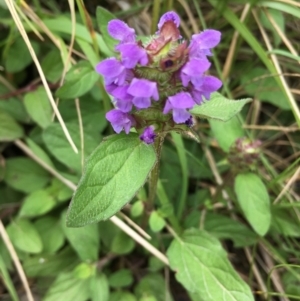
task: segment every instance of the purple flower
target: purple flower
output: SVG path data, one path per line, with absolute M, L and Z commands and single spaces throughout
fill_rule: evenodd
M 141 109 L 148 108 L 151 104 L 151 99 L 152 97 L 155 101 L 159 100 L 159 96 L 156 82 L 153 82 L 146 79 L 140 79 L 134 78 L 131 83 L 127 91 L 127 93 L 128 93 L 134 97 L 132 101 L 135 106 L 139 109 Z
M 107 85 L 109 85 L 113 83 L 119 85 L 120 85 L 124 84 L 127 74 L 126 68 L 122 65 L 120 61 L 119 61 L 115 58 L 108 58 L 99 63 L 96 67 L 96 71 L 102 75 L 104 76 L 106 86 Z
M 115 39 L 120 41 L 120 44 L 125 43 L 130 43 L 135 42 L 136 37 L 135 32 L 135 30 L 127 25 L 126 23 L 120 20 L 116 19 L 115 19 L 108 22 L 108 26 L 107 28 L 110 35 Z
M 166 22 L 171 21 L 175 24 L 177 28 L 179 27 L 180 23 L 180 18 L 175 12 L 171 11 L 170 11 L 161 16 L 161 17 L 158 24 L 158 29 L 161 30 L 161 29 Z
M 219 44 L 221 37 L 221 33 L 216 30 L 208 29 L 198 34 L 195 34 L 192 36 L 192 40 L 189 46 L 189 57 L 192 58 L 194 57 L 199 58 L 203 58 L 203 57 L 212 55 L 211 51 L 210 49 L 215 47 L 215 46 Z
M 204 101 L 203 96 L 204 96 L 206 100 L 209 100 L 210 99 L 210 95 L 211 93 L 216 91 L 222 86 L 222 82 L 217 78 L 213 76 L 205 76 L 204 75 L 202 84 L 200 86 L 196 87 L 190 92 L 194 100 L 197 104 L 201 104 Z
M 154 138 L 155 140 L 156 135 L 154 131 L 154 127 L 152 126 L 150 126 L 145 128 L 143 133 L 144 134 L 140 135 L 140 139 L 147 144 L 151 144 L 154 143 Z
M 133 96 L 127 93 L 128 87 L 130 86 L 126 85 L 125 86 L 121 86 L 117 87 L 112 91 L 109 93 L 113 96 L 114 96 L 117 108 L 121 110 L 123 112 L 130 112 L 132 108 L 133 104 L 132 103 Z
M 127 44 L 122 44 L 116 47 L 117 50 L 121 53 L 122 61 L 122 62 L 125 67 L 130 69 L 135 67 L 138 63 L 143 66 L 148 64 L 148 56 L 146 50 L 138 45 L 137 43 L 125 43 Z
M 163 113 L 166 114 L 171 110 L 173 111 L 173 120 L 177 123 L 183 123 L 187 121 L 191 116 L 187 110 L 187 109 L 191 109 L 195 104 L 194 100 L 193 99 L 189 93 L 185 92 L 180 92 L 172 96 L 169 96 L 167 100 L 164 108 Z
M 211 64 L 207 59 L 199 59 L 193 58 L 186 63 L 181 70 L 180 76 L 182 81 L 183 86 L 187 87 L 189 82 L 190 82 L 196 87 L 201 86 L 203 79 L 203 73 L 208 70 Z
M 189 119 L 188 119 L 184 122 L 186 126 L 188 126 L 190 129 L 194 124 L 193 118 L 191 115 Z
M 113 128 L 116 133 L 119 133 L 123 130 L 123 128 L 127 135 L 129 132 L 131 127 L 135 125 L 135 121 L 133 117 L 129 114 L 116 109 L 114 109 L 106 113 L 106 118 L 111 124 Z

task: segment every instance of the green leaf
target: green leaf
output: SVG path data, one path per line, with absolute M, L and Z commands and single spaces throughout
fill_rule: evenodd
M 80 258 L 80 259 L 84 261 L 88 260 L 91 261 L 95 261 L 98 259 L 99 247 L 99 233 L 97 224 L 88 225 L 88 226 L 80 228 L 69 228 L 66 226 L 65 213 L 62 217 L 62 228 L 65 235 L 67 239 Z
M 0 141 L 12 141 L 16 139 L 20 138 L 24 135 L 23 128 L 7 113 L 2 109 L 0 109 Z
M 287 211 L 286 209 L 273 207 L 272 210 L 272 216 L 271 229 L 276 231 L 280 234 L 284 236 L 296 237 L 300 237 L 299 228 L 299 223 L 298 219 L 297 222 L 290 213 L 288 209 Z
M 129 202 L 140 188 L 145 182 L 149 173 L 153 167 L 156 161 L 156 157 L 154 149 L 152 145 L 147 145 L 141 142 L 137 134 L 132 133 L 128 135 L 124 134 L 114 135 L 104 140 L 88 159 L 86 165 L 84 174 L 79 183 L 70 205 L 67 217 L 67 225 L 73 227 L 77 227 L 109 218 L 119 211 L 125 204 Z
M 62 75 L 63 71 L 63 64 L 62 59 L 60 53 L 58 49 L 54 48 L 54 49 L 47 53 L 47 54 L 43 59 L 41 63 L 42 68 L 44 72 L 45 76 L 47 80 L 53 83 L 55 83 L 59 80 Z
M 112 38 L 109 34 L 107 28 L 108 22 L 113 19 L 117 19 L 113 14 L 104 8 L 100 6 L 98 6 L 96 10 L 96 18 L 98 26 L 102 35 L 103 39 L 107 46 L 111 51 L 114 51 L 114 48 L 118 41 Z
M 34 225 L 40 235 L 43 245 L 43 253 L 53 254 L 63 246 L 65 240 L 63 232 L 59 220 L 53 217 L 47 216 L 37 220 Z
M 122 269 L 115 272 L 109 276 L 108 281 L 109 281 L 109 285 L 113 288 L 121 288 L 129 286 L 132 284 L 134 279 L 133 278 L 131 271 L 128 269 Z
M 46 213 L 50 211 L 56 204 L 54 199 L 47 191 L 43 190 L 37 190 L 28 195 L 24 200 L 20 210 L 19 215 L 22 217 L 34 217 L 45 214 Z
M 280 88 L 276 82 L 275 75 L 273 75 L 266 69 L 261 67 L 253 68 L 247 72 L 245 72 L 241 79 L 242 85 L 244 86 L 245 90 L 248 94 L 252 95 L 261 101 L 264 101 L 272 104 L 275 106 L 285 110 L 289 110 L 290 106 L 287 100 L 285 95 Z
M 81 279 L 85 279 L 89 278 L 94 275 L 96 270 L 96 266 L 95 265 L 84 262 L 83 262 L 78 265 L 77 265 L 73 271 L 73 274 L 75 278 Z
M 224 301 L 253 301 L 254 299 L 250 289 L 246 283 L 245 284 L 233 268 L 227 258 L 227 254 L 218 240 L 211 236 L 206 232 L 195 229 L 189 229 L 183 233 L 183 237 L 173 240 L 167 252 L 170 263 L 170 267 L 176 272 L 176 278 L 189 292 L 198 293 L 202 300 L 209 301 L 223 300 Z
M 53 111 L 46 92 L 44 88 L 45 87 L 39 87 L 38 89 L 32 92 L 27 93 L 24 98 L 24 103 L 27 111 L 30 116 L 40 127 L 45 128 L 51 124 L 52 123 L 52 119 Z
M 209 120 L 209 121 L 213 134 L 212 136 L 216 138 L 220 146 L 225 152 L 229 151 L 230 147 L 236 140 L 237 139 L 244 136 L 244 131 L 242 127 L 241 123 L 237 117 L 235 117 L 226 122 L 222 122 L 217 120 Z
M 42 136 L 46 146 L 49 150 L 55 157 L 55 158 L 68 167 L 71 168 L 80 173 L 82 169 L 81 160 L 82 153 L 81 150 L 80 133 L 78 124 L 72 123 L 65 123 L 73 140 L 78 149 L 78 154 L 75 153 L 66 139 L 61 127 L 59 123 L 53 123 L 43 131 L 43 135 Z M 84 158 L 91 154 L 93 150 L 97 147 L 100 141 L 100 136 L 98 135 L 88 133 L 84 132 Z
M 270 226 L 271 220 L 270 201 L 267 189 L 261 179 L 256 175 L 252 173 L 248 173 L 244 174 L 239 174 L 235 179 L 234 187 L 237 197 L 238 202 L 246 218 L 251 225 L 255 232 L 262 236 L 266 234 Z
M 90 280 L 90 290 L 91 300 L 94 301 L 108 301 L 109 299 L 109 293 L 110 295 L 108 281 L 106 275 L 103 273 L 100 274 L 96 275 L 92 278 Z
M 219 120 L 223 121 L 227 121 L 235 115 L 240 112 L 244 105 L 252 101 L 252 99 L 248 98 L 237 100 L 230 100 L 218 93 L 212 93 L 210 100 L 204 102 L 203 104 L 194 106 L 194 108 L 189 112 L 195 116 L 203 118 L 210 118 Z
M 4 63 L 6 71 L 11 73 L 15 73 L 21 71 L 26 67 L 32 62 L 32 58 L 26 45 L 22 37 L 18 37 L 8 49 L 7 54 L 4 60 Z M 36 52 L 36 54 L 39 48 L 39 44 L 33 41 L 31 41 L 31 44 Z
M 132 217 L 136 217 L 141 216 L 144 210 L 144 202 L 140 200 L 138 201 L 137 201 L 132 205 L 130 209 L 130 213 Z
M 43 301 L 55 301 L 59 300 L 70 301 L 86 301 L 89 297 L 89 279 L 81 279 L 75 278 L 72 272 L 66 273 L 61 273 L 55 280 L 47 292 L 45 297 L 44 297 Z
M 4 181 L 10 186 L 17 190 L 27 193 L 30 193 L 34 191 L 42 188 L 46 185 L 49 180 L 49 174 L 41 167 L 36 163 L 30 159 L 23 157 L 14 157 L 16 158 L 6 159 L 6 169 Z
M 137 298 L 131 293 L 129 292 L 117 291 L 110 294 L 110 296 L 109 301 L 137 301 Z
M 81 61 L 70 69 L 67 74 L 63 86 L 59 88 L 56 92 L 56 96 L 60 98 L 70 99 L 79 97 L 85 94 L 90 90 L 91 90 L 95 83 L 99 80 L 99 76 L 96 72 L 92 67 L 89 62 L 85 61 Z
M 11 221 L 7 228 L 7 232 L 11 240 L 15 247 L 22 251 L 29 253 L 40 253 L 43 247 L 41 239 L 37 231 L 34 226 L 29 220 L 23 219 L 19 219 Z
M 162 230 L 164 228 L 165 224 L 165 220 L 159 215 L 157 211 L 152 211 L 150 215 L 149 221 L 149 225 L 152 231 L 154 232 L 158 232 Z
M 123 232 L 118 232 L 113 238 L 111 246 L 111 251 L 116 254 L 120 254 L 121 255 L 130 253 L 134 248 L 135 247 L 135 243 L 132 238 L 131 238 L 126 234 Z

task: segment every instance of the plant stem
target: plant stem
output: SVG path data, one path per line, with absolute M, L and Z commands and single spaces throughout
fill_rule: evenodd
M 159 166 L 161 154 L 163 143 L 165 136 L 165 134 L 162 134 L 156 138 L 154 143 L 154 147 L 156 152 L 157 161 L 155 165 L 150 174 L 149 187 L 149 195 L 148 199 L 150 206 L 153 206 L 153 204 L 155 200 L 157 188 L 157 185 L 159 177 Z

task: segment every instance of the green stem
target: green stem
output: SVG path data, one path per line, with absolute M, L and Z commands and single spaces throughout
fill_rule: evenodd
M 160 10 L 161 2 L 160 0 L 154 0 L 152 12 L 152 21 L 151 32 L 153 35 L 156 31 L 157 24 L 159 19 Z

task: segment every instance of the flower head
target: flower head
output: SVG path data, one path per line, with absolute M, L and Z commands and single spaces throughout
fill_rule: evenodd
M 108 93 L 113 96 L 113 102 L 116 108 L 107 113 L 106 117 L 117 133 L 123 130 L 128 133 L 133 125 L 140 134 L 140 139 L 146 143 L 153 143 L 156 136 L 153 129 L 174 129 L 174 123 L 183 124 L 190 128 L 193 124 L 192 117 L 189 111 L 196 105 L 200 105 L 204 99 L 209 100 L 211 93 L 219 89 L 222 84 L 220 80 L 206 74 L 211 65 L 207 57 L 212 55 L 211 49 L 215 47 L 220 41 L 221 33 L 211 28 L 192 36 L 191 41 L 183 40 L 179 32 L 180 18 L 175 12 L 171 11 L 161 16 L 156 34 L 144 43 L 137 38 L 135 30 L 120 20 L 111 20 L 108 24 L 108 33 L 118 41 L 114 49 L 118 52 L 118 58 L 109 58 L 99 63 L 96 67 L 96 71 L 104 77 L 105 88 Z

